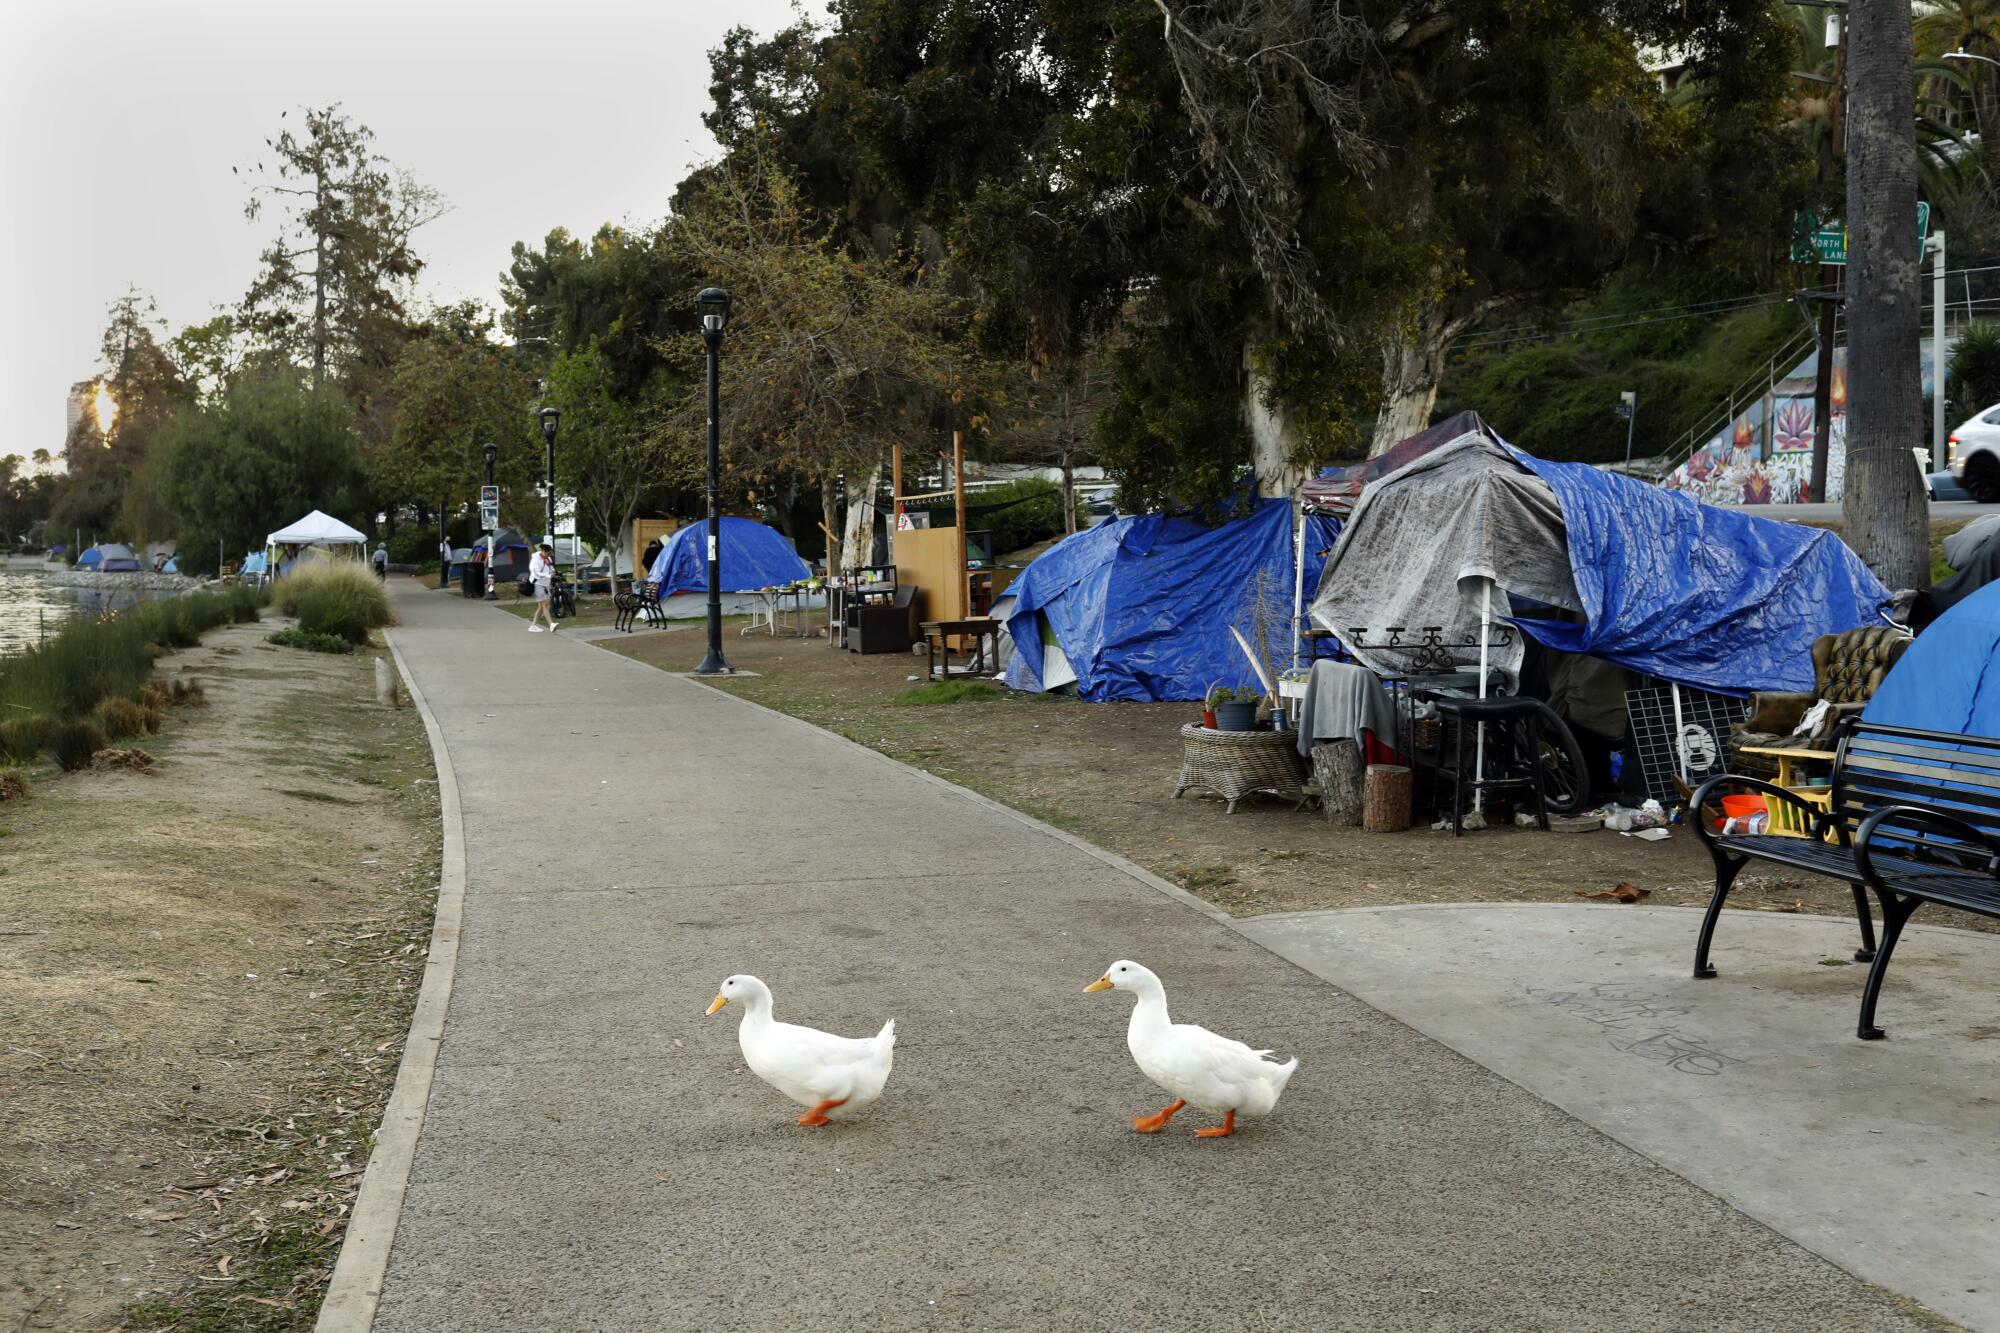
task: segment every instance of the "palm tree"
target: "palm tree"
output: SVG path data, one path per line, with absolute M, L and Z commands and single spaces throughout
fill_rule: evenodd
M 1929 585 L 1928 514 L 1923 484 L 1912 458 L 1911 424 L 1921 420 L 1921 374 L 1913 352 L 1920 338 L 1918 247 L 1915 225 L 1918 173 L 1915 121 L 1915 61 L 1910 0 L 1853 0 L 1847 11 L 1847 210 L 1849 226 L 1849 394 L 1843 510 L 1844 539 L 1890 588 L 1925 588 Z
M 1982 140 L 2000 124 L 2000 69 L 1985 61 L 2000 59 L 2000 0 L 1947 0 L 1926 4 L 1914 22 L 1915 52 L 1930 64 L 1924 98 L 1949 106 L 1953 122 L 1978 133 Z M 1945 55 L 1962 51 L 1986 60 L 1957 61 L 1955 69 L 1945 63 Z M 1942 77 L 1947 70 L 1958 77 Z

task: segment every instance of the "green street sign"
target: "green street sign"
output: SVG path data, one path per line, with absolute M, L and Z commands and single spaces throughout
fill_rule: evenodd
M 1807 229 L 1807 235 L 1795 242 L 1791 257 L 1795 262 L 1817 262 L 1823 264 L 1845 264 L 1847 260 L 1847 229 L 1843 223 L 1835 222 L 1813 228 L 1811 218 L 1802 214 L 1800 221 L 1802 229 Z M 1917 203 L 1918 237 L 1920 250 L 1927 238 L 1931 204 L 1925 200 Z

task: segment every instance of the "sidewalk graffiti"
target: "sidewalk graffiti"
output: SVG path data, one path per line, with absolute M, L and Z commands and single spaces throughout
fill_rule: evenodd
M 1632 982 L 1601 982 L 1566 988 L 1526 987 L 1527 996 L 1597 1027 L 1615 1050 L 1664 1064 L 1676 1073 L 1708 1077 L 1720 1075 L 1743 1061 L 1712 1048 L 1704 1039 L 1684 1033 L 1676 1023 L 1689 1013 L 1664 995 L 1638 988 Z

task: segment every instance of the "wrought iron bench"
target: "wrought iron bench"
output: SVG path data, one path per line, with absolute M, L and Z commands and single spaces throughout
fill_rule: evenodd
M 659 604 L 659 583 L 650 581 L 640 581 L 614 599 L 614 628 L 622 632 L 632 632 L 638 619 L 655 620 L 665 619 Z
M 1716 864 L 1716 889 L 1701 926 L 1693 967 L 1696 978 L 1716 976 L 1708 951 L 1731 884 L 1752 860 L 1845 880 L 1853 890 L 1862 943 L 1854 958 L 1872 963 L 1862 997 L 1857 1033 L 1864 1040 L 1887 1035 L 1873 1023 L 1877 1001 L 1897 941 L 1914 911 L 1926 901 L 2000 919 L 2000 740 L 1851 721 L 1840 728 L 1831 781 L 1830 808 L 1822 812 L 1785 788 L 1754 779 L 1725 774 L 1701 784 L 1688 804 L 1695 829 Z M 1710 810 L 1732 793 L 1754 793 L 1783 804 L 1808 836 L 1719 834 L 1711 825 Z M 1878 946 L 1865 890 L 1873 892 L 1882 909 L 1882 935 Z

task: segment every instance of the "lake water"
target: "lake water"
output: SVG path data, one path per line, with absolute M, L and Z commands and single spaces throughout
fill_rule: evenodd
M 0 567 L 0 658 L 37 645 L 45 634 L 52 637 L 71 617 L 81 614 L 93 616 L 130 606 L 143 594 L 138 590 L 100 590 L 59 586 L 40 570 Z

